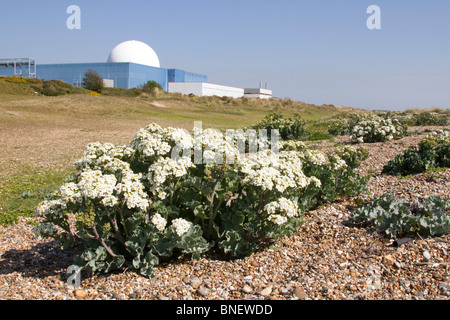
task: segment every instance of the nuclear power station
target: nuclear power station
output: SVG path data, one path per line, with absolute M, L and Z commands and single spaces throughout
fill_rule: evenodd
M 106 62 L 90 63 L 42 64 L 38 64 L 34 58 L 20 58 L 0 59 L 0 76 L 17 76 L 30 77 L 48 80 L 60 80 L 76 86 L 81 86 L 84 75 L 90 69 L 96 71 L 103 79 L 106 87 L 117 87 L 129 89 L 139 87 L 152 80 L 160 84 L 163 89 L 168 92 L 186 94 L 193 94 L 199 96 L 225 96 L 237 98 L 242 97 L 253 97 L 267 99 L 272 97 L 272 91 L 268 89 L 267 84 L 263 87 L 261 82 L 258 88 L 241 88 L 212 83 L 208 83 L 207 76 L 178 69 L 171 69 L 161 68 L 159 59 L 155 51 L 148 45 L 140 41 L 130 40 L 121 43 L 114 47 L 110 53 Z

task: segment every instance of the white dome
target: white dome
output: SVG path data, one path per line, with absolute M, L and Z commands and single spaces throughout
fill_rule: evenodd
M 120 43 L 115 47 L 114 47 L 110 54 L 108 58 L 108 63 L 121 63 L 126 62 L 140 64 L 160 68 L 160 64 L 159 59 L 155 52 L 151 47 L 144 43 L 139 41 L 131 40 Z

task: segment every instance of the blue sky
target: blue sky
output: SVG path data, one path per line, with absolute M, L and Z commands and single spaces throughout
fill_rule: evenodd
M 122 1 L 90 0 L 0 0 L 1 58 L 20 57 L 34 57 L 41 63 L 105 62 L 111 49 L 120 42 L 127 40 L 138 40 L 149 44 L 158 54 L 162 68 L 177 68 L 208 75 L 209 82 L 242 87 L 257 87 L 260 81 L 267 82 L 277 98 L 285 97 L 309 103 L 343 105 L 368 109 L 450 108 L 450 0 L 444 0 L 306 0 L 302 1 L 278 0 L 229 0 L 225 1 L 207 0 Z M 67 7 L 74 4 L 81 8 L 81 30 L 70 30 L 66 27 Z M 370 15 L 366 11 L 369 5 L 378 5 L 381 10 L 381 30 L 369 30 L 365 24 Z

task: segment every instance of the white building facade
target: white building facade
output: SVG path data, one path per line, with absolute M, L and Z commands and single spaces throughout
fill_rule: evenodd
M 272 91 L 267 89 L 257 88 L 251 88 L 247 89 L 229 86 L 210 83 L 202 82 L 168 82 L 168 92 L 173 93 L 179 93 L 185 95 L 192 94 L 198 96 L 214 96 L 225 97 L 240 98 L 244 97 L 255 98 L 268 99 L 272 98 Z

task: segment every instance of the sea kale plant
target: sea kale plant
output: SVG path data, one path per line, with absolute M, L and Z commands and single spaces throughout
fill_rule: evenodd
M 404 151 L 403 153 L 396 156 L 383 168 L 383 173 L 394 175 L 401 175 L 418 174 L 437 167 L 446 168 L 450 168 L 450 139 L 448 131 L 440 130 L 436 130 L 431 133 L 421 141 L 418 145 L 412 146 Z
M 337 119 L 330 122 L 327 132 L 332 135 L 339 136 L 350 134 L 350 130 L 349 123 L 348 119 Z
M 449 199 L 442 198 L 438 196 L 432 196 L 420 199 L 412 203 L 402 200 L 398 200 L 392 194 L 388 193 L 356 208 L 350 217 L 351 222 L 368 226 L 373 226 L 384 233 L 391 238 L 403 236 L 415 236 L 419 235 L 423 237 L 446 235 L 450 233 L 450 204 Z
M 246 145 L 241 134 L 223 136 L 220 131 L 195 127 L 192 135 L 186 130 L 175 128 L 162 128 L 156 124 L 151 124 L 138 132 L 128 146 L 115 146 L 111 144 L 91 143 L 87 147 L 82 158 L 76 163 L 77 171 L 52 197 L 42 202 L 36 211 L 42 222 L 35 230 L 42 236 L 51 236 L 63 242 L 65 247 L 76 247 L 79 251 L 76 262 L 82 269 L 91 272 L 128 268 L 137 270 L 144 275 L 152 276 L 158 263 L 183 255 L 196 259 L 209 250 L 217 250 L 230 257 L 242 257 L 262 248 L 276 239 L 293 233 L 302 221 L 302 212 L 321 202 L 333 200 L 337 197 L 357 194 L 363 184 L 353 172 L 365 153 L 351 148 L 328 156 L 328 160 L 318 151 L 308 150 L 304 144 L 297 142 L 282 142 L 278 148 L 261 148 L 255 153 L 243 152 L 239 146 Z
M 445 114 L 440 114 L 429 112 L 423 112 L 421 113 L 414 113 L 410 118 L 406 118 L 405 121 L 408 125 L 413 126 L 447 126 L 450 122 L 450 116 Z
M 364 143 L 383 142 L 404 137 L 407 131 L 407 126 L 403 124 L 397 119 L 384 118 L 372 113 L 365 113 L 367 114 L 355 115 L 349 122 L 350 140 L 355 143 Z
M 276 112 L 268 115 L 257 124 L 251 127 L 254 129 L 262 129 L 267 130 L 270 139 L 270 132 L 274 129 L 279 131 L 280 137 L 284 140 L 299 139 L 308 135 L 308 133 L 305 128 L 305 121 L 300 118 L 302 117 L 298 114 L 295 114 L 291 117 L 286 117 L 280 113 Z

